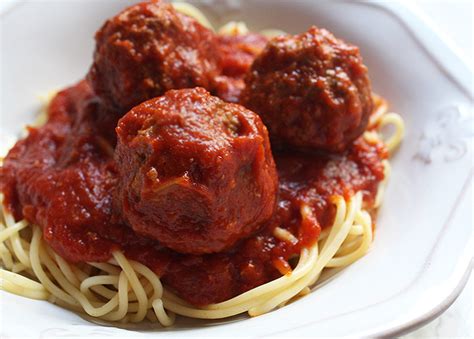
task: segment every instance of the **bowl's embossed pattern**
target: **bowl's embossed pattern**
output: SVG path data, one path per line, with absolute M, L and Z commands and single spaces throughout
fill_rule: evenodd
M 474 135 L 474 117 L 469 112 L 467 107 L 460 105 L 451 105 L 443 109 L 441 109 L 433 120 L 428 122 L 420 134 L 418 149 L 413 158 L 420 161 L 425 164 L 429 164 L 436 160 L 442 160 L 446 162 L 450 162 L 458 160 L 465 156 L 467 152 L 469 142 L 472 143 Z

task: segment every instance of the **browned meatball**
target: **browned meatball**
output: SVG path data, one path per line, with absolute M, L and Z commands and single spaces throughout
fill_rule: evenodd
M 214 34 L 193 19 L 174 10 L 172 5 L 159 1 L 141 3 L 131 6 L 107 21 L 96 34 L 96 47 L 93 64 L 88 75 L 88 79 L 96 92 L 108 106 L 118 111 L 120 116 L 136 105 L 144 101 L 163 94 L 167 90 L 200 86 L 209 88 L 213 79 L 218 72 L 218 62 L 215 57 L 216 43 Z
M 266 48 L 255 61 L 246 78 L 246 87 L 241 97 L 242 104 L 259 114 L 269 130 L 272 143 L 283 146 L 334 151 L 341 151 L 365 130 L 372 107 L 370 82 L 358 48 L 334 37 L 331 32 L 313 27 L 306 32 L 299 35 L 278 37 L 270 41 Z
M 229 248 L 239 240 L 255 231 L 271 217 L 275 206 L 277 186 L 277 176 L 266 128 L 256 114 L 239 105 L 226 103 L 220 99 L 210 95 L 203 87 L 193 89 L 170 90 L 164 96 L 147 101 L 135 107 L 120 120 L 117 128 L 118 142 L 116 149 L 116 157 L 120 178 L 118 198 L 124 218 L 136 232 L 158 240 L 165 246 L 179 252 L 198 254 L 216 252 Z

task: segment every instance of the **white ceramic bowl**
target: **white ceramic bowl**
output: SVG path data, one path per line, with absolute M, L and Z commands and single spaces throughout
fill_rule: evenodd
M 473 245 L 472 230 L 473 124 L 472 72 L 428 26 L 413 12 L 400 5 L 342 1 L 312 1 L 202 0 L 201 6 L 217 25 L 232 19 L 245 20 L 253 30 L 273 27 L 295 33 L 304 31 L 313 24 L 327 28 L 342 38 L 358 45 L 369 68 L 374 90 L 390 100 L 391 109 L 403 115 L 407 128 L 406 137 L 399 151 L 392 160 L 393 172 L 379 216 L 375 240 L 369 254 L 302 299 L 274 312 L 255 318 L 225 322 L 181 321 L 174 328 L 149 332 L 132 331 L 95 325 L 70 312 L 45 302 L 35 301 L 0 292 L 1 336 L 85 336 L 96 335 L 119 336 L 265 336 L 269 335 L 356 336 L 399 334 L 420 325 L 436 316 L 450 305 L 463 287 L 471 266 Z M 38 95 L 72 84 L 84 76 L 91 62 L 93 47 L 93 35 L 106 18 L 118 12 L 131 1 L 92 1 L 62 1 L 2 2 L 0 6 L 1 34 L 0 142 L 4 148 L 14 140 L 24 124 L 31 121 L 40 104 Z

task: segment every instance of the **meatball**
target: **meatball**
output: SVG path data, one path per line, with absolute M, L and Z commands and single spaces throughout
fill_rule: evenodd
M 262 53 L 257 57 L 245 79 L 246 86 L 241 96 L 241 104 L 259 114 L 269 130 L 272 144 L 282 147 L 298 148 L 333 151 L 342 151 L 365 130 L 372 108 L 371 87 L 366 68 L 363 64 L 358 48 L 334 37 L 328 30 L 311 27 L 307 32 L 293 36 L 280 36 L 270 41 Z
M 170 89 L 189 88 L 198 86 L 210 88 L 213 79 L 219 72 L 218 60 L 214 55 L 216 48 L 216 39 L 213 33 L 192 18 L 178 12 L 169 4 L 159 1 L 135 4 L 107 21 L 96 34 L 96 46 L 93 63 L 88 75 L 88 79 L 97 95 L 102 98 L 104 103 L 118 112 L 120 116 L 136 105 L 144 101 L 163 94 Z
M 182 253 L 202 254 L 222 251 L 229 248 L 239 240 L 258 230 L 272 215 L 275 207 L 278 182 L 266 128 L 256 114 L 239 105 L 227 103 L 211 95 L 204 88 L 169 90 L 164 96 L 144 102 L 135 107 L 120 120 L 117 129 L 118 140 L 115 155 L 119 172 L 120 182 L 116 199 L 126 221 L 136 232 L 159 241 L 162 245 Z

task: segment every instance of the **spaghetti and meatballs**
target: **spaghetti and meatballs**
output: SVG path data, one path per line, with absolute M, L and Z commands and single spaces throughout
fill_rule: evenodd
M 269 37 L 243 29 L 243 23 L 230 23 L 216 33 L 198 22 L 204 17 L 195 7 L 179 4 L 180 12 L 163 0 L 135 4 L 108 20 L 97 33 L 92 65 L 82 81 L 57 93 L 46 107 L 46 124 L 28 128 L 28 134 L 13 146 L 0 167 L 1 216 L 0 221 L 0 277 L 3 289 L 32 298 L 48 300 L 75 311 L 108 321 L 139 322 L 146 320 L 168 326 L 174 322 L 174 314 L 207 319 L 221 319 L 245 312 L 253 316 L 267 312 L 309 292 L 325 267 L 346 267 L 366 253 L 373 238 L 374 219 L 389 172 L 388 157 L 403 135 L 403 122 L 397 114 L 387 114 L 384 100 L 372 93 L 368 72 L 358 48 L 315 26 L 300 34 Z M 391 122 L 398 132 L 386 143 L 378 129 Z

